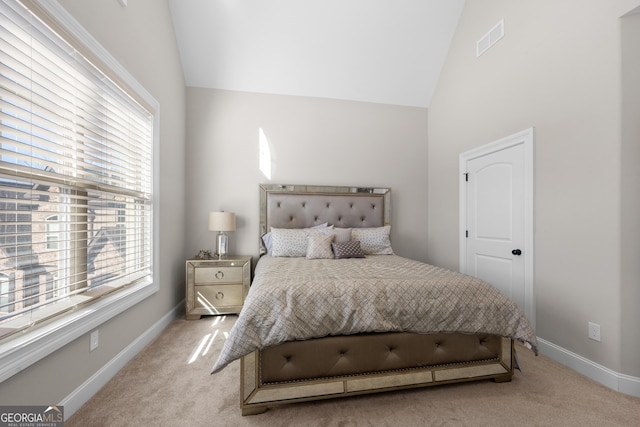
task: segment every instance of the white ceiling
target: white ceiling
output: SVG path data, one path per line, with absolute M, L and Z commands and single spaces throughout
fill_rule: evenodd
M 169 0 L 187 86 L 276 94 L 295 95 L 422 107 L 429 105 L 465 0 Z

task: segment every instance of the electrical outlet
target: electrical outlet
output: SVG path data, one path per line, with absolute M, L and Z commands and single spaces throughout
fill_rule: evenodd
M 600 342 L 601 340 L 601 334 L 600 325 L 589 321 L 588 326 L 588 337 L 593 340 Z
M 100 331 L 96 330 L 92 332 L 90 336 L 90 351 L 94 351 L 97 347 L 98 349 L 99 341 L 99 332 Z

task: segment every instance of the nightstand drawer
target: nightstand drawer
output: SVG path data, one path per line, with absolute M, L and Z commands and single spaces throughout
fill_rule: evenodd
M 241 306 L 243 303 L 243 287 L 240 283 L 239 285 L 219 285 L 195 286 L 195 307 L 198 308 L 221 307 L 230 306 Z
M 202 267 L 195 269 L 195 284 L 210 283 L 239 283 L 243 281 L 243 269 L 240 267 L 217 267 Z

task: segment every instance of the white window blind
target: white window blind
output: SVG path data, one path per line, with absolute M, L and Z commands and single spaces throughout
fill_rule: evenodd
M 3 0 L 0 7 L 0 285 L 0 339 L 81 306 L 151 276 L 152 260 L 152 181 L 153 113 L 141 105 L 109 76 L 109 70 L 100 70 L 73 45 L 62 38 L 18 2 Z

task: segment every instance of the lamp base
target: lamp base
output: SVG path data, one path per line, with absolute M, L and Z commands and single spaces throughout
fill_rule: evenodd
M 219 259 L 221 259 L 226 258 L 226 257 L 228 253 L 228 237 L 224 232 L 220 232 L 217 236 L 217 252 Z

